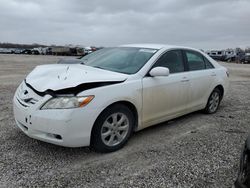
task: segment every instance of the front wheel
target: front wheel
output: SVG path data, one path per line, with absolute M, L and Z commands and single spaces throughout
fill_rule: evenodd
M 92 131 L 91 142 L 91 146 L 95 151 L 100 152 L 110 152 L 115 151 L 121 148 L 125 145 L 129 138 L 132 132 L 133 126 L 135 123 L 135 119 L 133 114 L 129 108 L 124 105 L 118 104 L 116 104 L 104 110 L 97 119 Z
M 210 95 L 206 106 L 204 110 L 205 112 L 206 113 L 211 114 L 216 112 L 217 111 L 220 104 L 220 103 L 222 96 L 221 91 L 217 88 L 215 88 Z

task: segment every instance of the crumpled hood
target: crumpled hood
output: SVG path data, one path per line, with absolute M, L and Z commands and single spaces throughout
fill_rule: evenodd
M 44 92 L 48 90 L 52 90 L 55 91 L 70 88 L 76 87 L 83 84 L 87 83 L 110 82 L 121 81 L 125 81 L 128 77 L 128 75 L 105 70 L 88 66 L 76 64 L 72 65 L 60 64 L 54 64 L 52 65 L 42 65 L 38 66 L 28 75 L 26 79 L 26 83 L 33 87 L 36 91 L 40 92 Z

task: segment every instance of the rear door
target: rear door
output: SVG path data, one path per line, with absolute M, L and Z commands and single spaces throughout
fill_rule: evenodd
M 157 67 L 167 67 L 170 71 L 170 75 L 165 77 L 153 77 L 147 76 L 143 78 L 143 126 L 146 127 L 150 125 L 164 121 L 173 117 L 176 117 L 181 114 L 186 110 L 186 105 L 188 97 L 189 83 L 188 72 L 186 72 L 186 68 L 184 62 L 183 55 L 181 50 L 173 50 L 167 52 L 161 56 L 152 68 Z
M 200 53 L 195 51 L 189 50 L 184 50 L 184 54 L 188 68 L 189 72 L 190 85 L 191 89 L 189 90 L 188 99 L 188 108 L 191 109 L 196 110 L 202 108 L 206 105 L 207 100 L 213 88 L 211 88 L 216 77 L 216 73 L 214 68 L 212 64 Z

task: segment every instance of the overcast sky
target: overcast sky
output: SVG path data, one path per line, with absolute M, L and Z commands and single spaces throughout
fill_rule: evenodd
M 72 44 L 106 46 L 113 46 L 122 44 L 137 43 L 158 43 L 182 45 L 205 49 L 214 48 L 221 48 L 241 46 L 250 46 L 250 0 L 87 0 L 0 0 L 0 42 L 27 43 L 58 44 L 62 45 L 67 44 Z

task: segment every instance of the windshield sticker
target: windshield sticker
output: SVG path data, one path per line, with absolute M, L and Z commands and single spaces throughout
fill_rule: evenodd
M 158 50 L 152 49 L 140 49 L 139 52 L 152 53 L 154 53 Z

